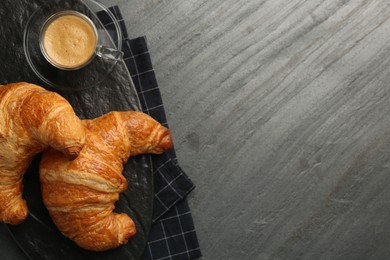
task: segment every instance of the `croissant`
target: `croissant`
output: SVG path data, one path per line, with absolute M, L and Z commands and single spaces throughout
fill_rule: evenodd
M 30 163 L 34 156 L 45 149 L 46 147 L 51 146 L 65 154 L 69 158 L 75 158 L 81 151 L 85 138 L 85 131 L 80 119 L 76 116 L 71 106 L 66 100 L 56 93 L 48 91 L 36 85 L 21 82 L 0 86 L 0 221 L 10 224 L 20 224 L 27 216 L 27 206 L 25 200 L 22 199 L 22 178 Z
M 40 163 L 40 178 L 43 201 L 54 223 L 63 234 L 84 249 L 95 251 L 103 251 L 117 247 L 128 242 L 129 238 L 137 232 L 134 222 L 128 215 L 113 213 L 114 204 L 119 198 L 119 193 L 126 190 L 128 184 L 122 173 L 124 166 L 130 155 L 135 155 L 149 153 L 159 154 L 171 148 L 172 142 L 169 130 L 147 115 L 141 112 L 127 111 L 123 112 L 111 112 L 93 120 L 83 120 L 86 131 L 86 140 L 85 145 L 79 156 L 71 162 L 62 154 L 52 149 L 45 150 Z

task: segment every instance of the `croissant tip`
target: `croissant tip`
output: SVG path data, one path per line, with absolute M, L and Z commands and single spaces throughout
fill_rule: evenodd
M 121 221 L 121 222 L 123 226 L 123 230 L 124 232 L 122 233 L 123 237 L 121 239 L 120 244 L 126 244 L 131 237 L 135 235 L 137 231 L 136 228 L 134 221 L 127 215 L 125 214 L 119 214 L 121 215 L 117 215 L 118 220 Z
M 67 157 L 69 160 L 73 160 L 77 158 L 80 153 L 82 149 L 81 147 L 77 146 L 74 146 L 66 148 L 63 150 L 63 152 Z
M 27 215 L 26 216 L 22 216 L 14 217 L 12 219 L 4 221 L 6 223 L 10 225 L 17 225 L 22 223 L 26 219 Z
M 27 217 L 28 213 L 26 202 L 24 200 L 20 200 L 14 205 L 7 209 L 5 213 L 2 213 L 6 216 L 4 217 L 3 218 L 3 222 L 7 224 L 13 225 L 17 225 L 22 223 Z
M 171 134 L 169 129 L 166 129 L 166 130 L 161 141 L 161 148 L 165 151 L 166 151 L 172 148 L 173 147 L 173 143 Z

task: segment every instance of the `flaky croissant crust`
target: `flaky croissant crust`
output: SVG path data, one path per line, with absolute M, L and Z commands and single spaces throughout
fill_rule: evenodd
M 131 155 L 147 153 L 161 153 L 173 147 L 169 130 L 147 115 L 141 112 L 128 111 L 126 112 L 112 112 L 96 119 L 83 121 L 86 131 L 86 140 L 85 145 L 79 156 L 74 161 L 69 161 L 60 153 L 52 149 L 45 151 L 40 164 L 40 176 L 43 200 L 55 224 L 63 234 L 74 241 L 82 248 L 95 251 L 101 251 L 117 247 L 128 242 L 128 239 L 136 233 L 136 228 L 134 222 L 128 215 L 113 213 L 114 204 L 119 198 L 119 193 L 124 191 L 129 185 L 122 174 L 123 166 Z
M 26 203 L 22 198 L 22 178 L 32 159 L 36 154 L 44 150 L 46 147 L 51 146 L 65 154 L 69 158 L 75 158 L 80 152 L 85 140 L 85 131 L 80 120 L 75 114 L 71 106 L 66 100 L 56 93 L 48 91 L 36 85 L 22 82 L 0 86 L 0 221 L 11 224 L 17 224 L 23 221 L 27 215 L 27 207 Z

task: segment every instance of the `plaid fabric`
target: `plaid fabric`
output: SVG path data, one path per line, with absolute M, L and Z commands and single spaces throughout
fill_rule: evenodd
M 148 243 L 143 256 L 143 260 L 156 259 L 194 259 L 200 257 L 201 253 L 192 217 L 186 198 L 186 196 L 195 186 L 183 171 L 178 164 L 174 150 L 173 149 L 168 152 L 161 155 L 153 155 L 152 160 L 154 172 L 154 185 L 155 193 L 153 211 L 153 220 Z M 143 111 L 151 116 L 162 124 L 168 127 L 164 108 L 159 89 L 153 68 L 145 37 L 141 37 L 136 39 L 129 39 L 123 18 L 118 6 L 110 7 L 111 12 L 116 16 L 122 29 L 123 35 L 123 45 L 124 59 L 136 88 Z M 113 29 L 113 24 L 109 23 L 104 12 L 98 16 L 109 32 Z
M 194 259 L 200 257 L 201 255 L 194 225 L 193 224 L 191 213 L 186 200 L 184 199 L 176 205 L 161 218 L 153 224 L 149 238 L 147 250 L 145 250 L 143 258 L 144 260 L 149 259 Z

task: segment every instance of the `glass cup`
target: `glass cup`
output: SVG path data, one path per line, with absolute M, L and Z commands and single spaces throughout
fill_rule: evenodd
M 39 44 L 42 54 L 49 63 L 59 69 L 66 70 L 75 70 L 83 68 L 87 65 L 97 56 L 104 59 L 113 60 L 119 60 L 123 58 L 123 52 L 116 49 L 107 47 L 99 43 L 99 33 L 93 21 L 87 16 L 79 12 L 72 10 L 64 10 L 51 15 L 44 23 L 40 31 Z

